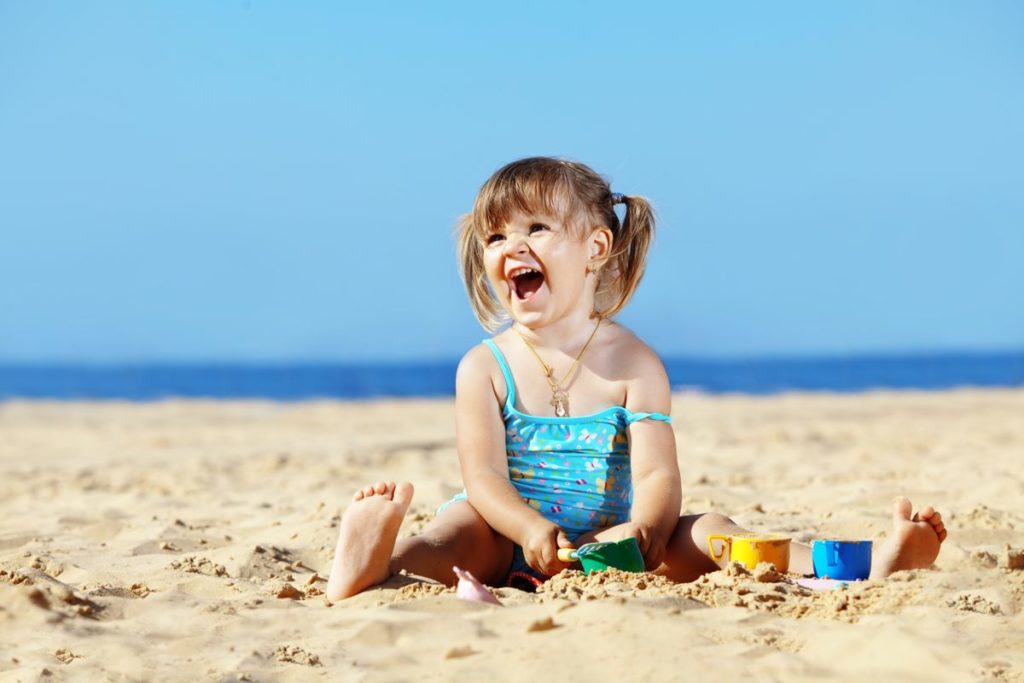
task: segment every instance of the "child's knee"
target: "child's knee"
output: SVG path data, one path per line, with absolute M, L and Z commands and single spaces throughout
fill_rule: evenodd
M 696 521 L 693 526 L 693 535 L 702 537 L 709 534 L 732 530 L 737 526 L 732 519 L 718 512 L 709 512 L 701 515 Z

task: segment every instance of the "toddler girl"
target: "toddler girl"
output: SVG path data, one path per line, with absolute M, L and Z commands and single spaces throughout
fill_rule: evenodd
M 343 516 L 326 595 L 331 602 L 359 593 L 401 569 L 448 584 L 454 583 L 453 564 L 468 570 L 485 583 L 502 585 L 512 578 L 546 578 L 569 566 L 557 559 L 558 548 L 636 537 L 648 569 L 680 582 L 720 568 L 707 554 L 706 536 L 744 532 L 731 519 L 716 513 L 680 516 L 681 492 L 666 373 L 657 355 L 635 335 L 611 319 L 625 306 L 641 279 L 654 229 L 653 211 L 644 197 L 614 193 L 606 181 L 582 163 L 544 157 L 518 160 L 497 171 L 481 188 L 472 211 L 459 224 L 458 245 L 464 279 L 475 315 L 490 332 L 512 324 L 464 355 L 456 375 L 456 438 L 465 491 L 444 504 L 422 534 L 396 542 L 398 529 L 413 495 L 412 484 L 381 481 L 357 491 Z M 874 554 L 872 577 L 933 563 L 946 533 L 939 513 L 928 506 L 912 517 L 910 501 L 900 498 L 894 504 L 893 532 Z M 790 571 L 813 574 L 809 546 L 792 543 Z M 621 223 L 615 209 L 620 203 L 625 211 Z

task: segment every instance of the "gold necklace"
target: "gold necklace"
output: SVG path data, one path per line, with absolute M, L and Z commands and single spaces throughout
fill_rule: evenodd
M 596 326 L 568 371 L 559 382 L 555 380 L 553 367 L 547 365 L 530 342 L 516 329 L 517 333 L 540 363 L 544 369 L 546 379 L 552 389 L 552 399 L 550 403 L 554 408 L 556 417 L 569 417 L 569 396 L 563 385 L 572 377 L 580 361 L 596 334 L 603 319 L 598 315 Z

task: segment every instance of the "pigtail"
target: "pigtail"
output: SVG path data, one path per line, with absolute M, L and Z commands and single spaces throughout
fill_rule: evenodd
M 598 286 L 598 307 L 602 316 L 611 317 L 620 311 L 633 295 L 645 271 L 648 250 L 653 240 L 655 225 L 655 216 L 652 205 L 643 197 L 636 195 L 613 195 L 612 201 L 622 202 L 626 208 L 625 215 L 620 228 L 615 232 L 612 248 Z
M 490 332 L 495 332 L 506 320 L 488 285 L 483 262 L 483 248 L 474 226 L 474 215 L 470 213 L 461 217 L 456 228 L 460 270 L 474 314 L 483 327 Z

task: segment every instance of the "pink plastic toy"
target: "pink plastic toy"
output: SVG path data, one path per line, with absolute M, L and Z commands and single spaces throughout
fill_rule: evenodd
M 468 571 L 463 570 L 456 566 L 453 566 L 453 570 L 459 580 L 456 589 L 456 596 L 460 599 L 487 603 L 501 606 L 500 601 L 480 582 Z

